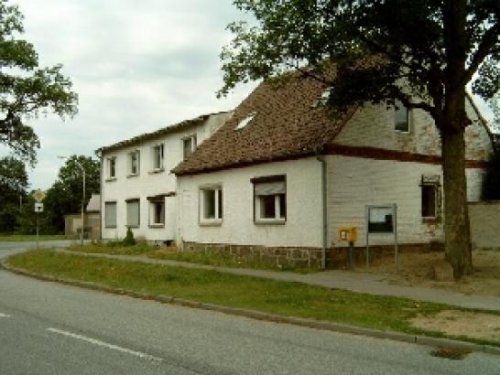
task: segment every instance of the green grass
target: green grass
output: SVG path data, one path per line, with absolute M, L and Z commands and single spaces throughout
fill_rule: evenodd
M 297 283 L 276 281 L 204 270 L 199 270 L 88 257 L 45 250 L 35 250 L 12 256 L 7 259 L 10 265 L 36 273 L 67 279 L 92 282 L 108 286 L 151 295 L 165 295 L 208 303 L 257 310 L 269 313 L 343 323 L 376 329 L 442 336 L 439 332 L 426 332 L 412 327 L 408 320 L 419 314 L 432 314 L 440 311 L 454 309 L 449 306 L 393 297 L 376 296 Z
M 36 235 L 14 235 L 0 234 L 0 242 L 21 242 L 36 241 Z M 63 235 L 40 235 L 39 237 L 39 241 L 45 241 L 60 240 L 73 239 L 76 237 L 67 237 Z
M 87 253 L 97 253 L 117 255 L 145 255 L 157 250 L 157 247 L 149 245 L 145 243 L 141 243 L 131 246 L 124 246 L 119 242 L 109 242 L 104 244 L 103 243 L 93 244 L 86 244 L 82 246 L 75 244 L 71 245 L 68 249 L 71 251 Z

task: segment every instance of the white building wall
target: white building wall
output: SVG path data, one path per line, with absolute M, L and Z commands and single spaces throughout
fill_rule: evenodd
M 358 228 L 358 237 L 357 246 L 366 246 L 366 205 L 377 205 L 396 204 L 398 208 L 397 217 L 398 238 L 400 243 L 424 243 L 434 240 L 443 240 L 443 222 L 438 223 L 424 222 L 421 213 L 421 181 L 422 175 L 440 175 L 442 184 L 442 166 L 422 163 L 379 160 L 340 156 L 335 155 L 327 157 L 328 205 L 328 240 L 329 246 L 344 246 L 337 240 L 337 232 L 339 227 L 352 224 Z M 468 201 L 478 201 L 480 197 L 482 170 L 478 169 L 467 169 Z M 394 240 L 393 234 L 378 234 L 370 234 L 370 243 L 376 245 L 392 244 Z
M 140 228 L 132 228 L 134 235 L 152 241 L 175 240 L 176 228 L 176 197 L 165 197 L 165 224 L 163 228 L 153 228 L 149 227 L 150 205 L 147 197 L 176 192 L 176 176 L 170 172 L 183 158 L 182 139 L 196 134 L 198 146 L 219 128 L 231 114 L 227 113 L 213 115 L 202 124 L 168 134 L 153 140 L 145 141 L 135 145 L 124 147 L 118 150 L 103 153 L 102 157 L 101 180 L 102 207 L 101 211 L 103 215 L 102 226 L 102 239 L 123 239 L 126 233 L 126 200 L 133 199 L 140 199 Z M 117 202 L 117 223 L 116 228 L 105 228 L 105 202 Z M 159 172 L 153 172 L 153 154 L 152 147 L 160 143 L 164 143 L 164 169 Z M 139 149 L 140 155 L 140 173 L 135 176 L 128 176 L 128 153 Z M 107 159 L 116 157 L 116 178 L 108 179 L 109 173 Z
M 272 247 L 322 247 L 321 165 L 314 157 L 306 159 L 269 163 L 247 167 L 190 176 L 182 176 L 178 177 L 179 227 L 178 240 L 188 242 L 245 245 L 258 245 Z M 287 221 L 282 225 L 262 225 L 254 223 L 253 214 L 254 199 L 251 178 L 278 175 L 286 174 Z M 199 221 L 200 187 L 207 185 L 221 185 L 223 190 L 223 219 L 221 226 L 202 226 Z

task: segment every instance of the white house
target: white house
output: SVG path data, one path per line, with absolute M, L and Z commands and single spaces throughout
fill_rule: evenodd
M 164 242 L 174 242 L 177 229 L 176 196 L 176 177 L 170 171 L 180 162 L 191 154 L 197 146 L 208 138 L 232 115 L 229 111 L 201 116 L 166 127 L 154 132 L 145 134 L 101 148 L 97 152 L 101 159 L 101 185 L 102 239 L 120 239 L 125 236 L 127 227 L 132 228 L 134 235 L 151 241 Z
M 277 89 L 263 83 L 241 103 L 232 116 L 213 137 L 198 148 L 194 154 L 173 170 L 177 176 L 178 216 L 178 245 L 188 249 L 209 249 L 309 265 L 323 265 L 328 252 L 347 245 L 338 240 L 338 229 L 346 225 L 358 227 L 358 238 L 354 246 L 366 246 L 367 206 L 397 205 L 397 232 L 401 246 L 423 244 L 443 239 L 442 172 L 439 136 L 431 118 L 421 110 L 408 110 L 401 104 L 393 108 L 382 105 L 365 105 L 337 118 L 322 104 L 326 86 L 312 79 L 294 79 Z M 479 201 L 482 174 L 492 147 L 489 131 L 472 103 L 468 103 L 469 116 L 474 121 L 466 130 L 468 194 L 469 201 Z M 382 207 L 378 212 L 374 209 L 370 225 L 370 243 L 374 245 L 391 245 L 394 241 L 392 230 L 392 212 Z

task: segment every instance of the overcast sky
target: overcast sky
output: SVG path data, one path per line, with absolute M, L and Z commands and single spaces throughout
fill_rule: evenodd
M 41 66 L 64 64 L 64 73 L 72 79 L 75 91 L 79 94 L 79 113 L 75 118 L 62 121 L 56 116 L 51 115 L 30 121 L 41 141 L 37 166 L 29 172 L 32 189 L 47 189 L 54 183 L 59 169 L 65 163 L 56 156 L 78 154 L 93 156 L 97 148 L 206 113 L 232 109 L 249 93 L 251 86 L 241 87 L 225 99 L 217 99 L 214 94 L 222 85 L 219 55 L 222 46 L 232 38 L 224 28 L 229 22 L 244 17 L 232 4 L 231 0 L 15 0 L 25 17 L 25 39 L 33 43 L 39 55 Z M 0 157 L 7 153 L 2 149 Z

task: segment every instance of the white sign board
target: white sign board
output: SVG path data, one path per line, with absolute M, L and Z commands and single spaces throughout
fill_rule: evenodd
M 35 203 L 34 211 L 37 213 L 39 213 L 43 212 L 44 207 L 43 203 Z

